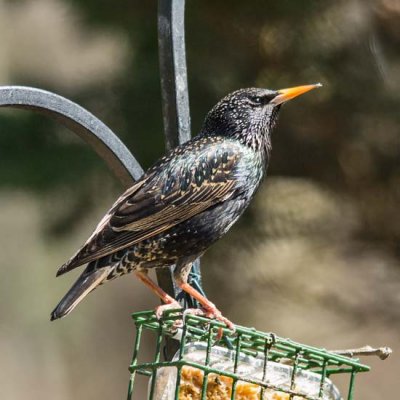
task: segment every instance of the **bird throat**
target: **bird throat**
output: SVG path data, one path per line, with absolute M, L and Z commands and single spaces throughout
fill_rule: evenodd
M 251 148 L 254 151 L 261 154 L 267 163 L 270 153 L 272 149 L 271 134 L 276 125 L 278 118 L 279 111 L 279 107 L 275 107 L 267 117 L 260 120 L 256 122 L 254 121 L 245 129 L 240 132 L 236 133 L 236 138 L 244 145 Z

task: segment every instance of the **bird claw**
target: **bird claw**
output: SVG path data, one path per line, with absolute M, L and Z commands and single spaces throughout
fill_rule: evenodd
M 183 327 L 186 315 L 194 315 L 203 316 L 205 315 L 203 310 L 198 308 L 187 308 L 189 309 L 185 309 L 182 314 L 182 319 L 176 320 L 173 325 L 173 328 L 177 329 Z
M 183 319 L 185 319 L 185 316 L 188 315 L 193 315 L 204 316 L 205 314 L 204 310 L 200 308 L 188 308 L 183 311 Z
M 222 315 L 222 314 L 215 306 L 210 308 L 204 311 L 206 312 L 206 317 L 217 320 L 224 323 L 227 327 L 229 329 L 233 332 L 234 334 L 236 330 L 234 325 L 232 322 Z M 223 335 L 223 331 L 222 327 L 219 327 L 217 336 L 216 340 L 219 341 L 222 339 Z
M 219 321 L 224 323 L 234 334 L 235 330 L 235 327 L 233 323 L 225 317 L 222 314 L 214 305 L 209 305 L 211 306 L 200 308 L 193 308 L 185 309 L 182 314 L 182 319 L 176 320 L 173 325 L 174 330 L 183 327 L 186 315 L 194 315 L 203 316 L 210 319 L 215 319 Z M 155 311 L 157 319 L 162 319 L 163 313 L 169 310 L 178 309 L 182 308 L 180 304 L 176 301 L 170 303 L 158 306 Z M 218 340 L 222 338 L 223 334 L 223 329 L 219 327 Z
M 224 323 L 227 327 L 229 329 L 233 332 L 235 332 L 235 327 L 233 323 L 225 317 L 222 314 L 215 306 L 209 306 L 211 307 L 196 308 L 192 308 L 184 310 L 182 321 L 180 321 L 183 326 L 183 322 L 185 319 L 185 315 L 189 315 L 187 314 L 194 315 L 203 316 L 210 319 L 215 319 L 219 321 Z
M 156 307 L 155 311 L 156 317 L 157 319 L 161 319 L 164 313 L 169 310 L 180 309 L 183 307 L 176 301 L 173 301 L 173 302 L 166 304 L 161 305 L 157 307 Z
M 217 320 L 224 323 L 227 327 L 229 329 L 233 332 L 235 332 L 235 327 L 233 323 L 230 320 L 223 316 L 221 312 L 211 303 L 209 307 L 204 307 L 204 315 L 208 318 Z

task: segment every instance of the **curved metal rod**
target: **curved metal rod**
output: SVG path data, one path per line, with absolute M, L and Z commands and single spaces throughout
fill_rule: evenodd
M 51 92 L 35 88 L 19 86 L 4 86 L 0 88 L 0 107 L 10 107 L 36 111 L 52 118 L 64 125 L 79 136 L 94 149 L 101 158 L 105 160 L 108 165 L 125 187 L 128 187 L 143 174 L 143 170 L 135 158 L 119 138 L 115 135 L 113 131 L 87 110 L 67 99 Z

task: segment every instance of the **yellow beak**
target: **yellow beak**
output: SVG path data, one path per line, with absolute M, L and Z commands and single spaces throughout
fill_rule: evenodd
M 296 97 L 316 88 L 320 87 L 323 85 L 320 83 L 315 83 L 317 84 L 306 85 L 283 89 L 277 91 L 278 95 L 273 99 L 269 102 L 276 105 L 277 105 L 281 104 Z

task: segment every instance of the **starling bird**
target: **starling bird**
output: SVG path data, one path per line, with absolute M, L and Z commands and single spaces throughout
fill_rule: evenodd
M 165 308 L 180 308 L 179 304 L 154 283 L 147 275 L 149 269 L 175 265 L 174 278 L 179 287 L 199 301 L 206 315 L 224 321 L 229 328 L 234 326 L 212 303 L 186 282 L 193 261 L 202 255 L 206 249 L 224 235 L 242 214 L 249 204 L 266 173 L 271 151 L 271 133 L 276 123 L 281 103 L 322 85 L 314 84 L 279 90 L 252 88 L 238 90 L 228 95 L 215 105 L 208 114 L 199 135 L 176 148 L 157 162 L 129 189 L 117 200 L 100 222 L 91 236 L 79 251 L 67 262 L 58 269 L 57 277 L 83 264 L 89 264 L 52 313 L 51 320 L 63 317 L 73 310 L 87 294 L 103 283 L 130 272 L 134 272 L 138 278 L 160 297 L 165 304 L 156 310 L 159 316 Z

